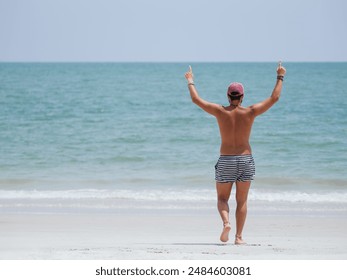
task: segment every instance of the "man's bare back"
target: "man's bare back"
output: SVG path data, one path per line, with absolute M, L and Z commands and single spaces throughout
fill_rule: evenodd
M 239 155 L 250 154 L 252 153 L 251 148 L 249 141 L 251 130 L 254 120 L 254 116 L 251 109 L 243 107 L 237 106 L 229 106 L 227 107 L 222 107 L 219 114 L 216 115 L 217 120 L 219 127 L 221 139 L 221 143 L 220 152 L 221 155 Z

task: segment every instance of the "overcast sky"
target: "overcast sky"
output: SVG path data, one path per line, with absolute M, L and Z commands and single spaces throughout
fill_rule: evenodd
M 112 0 L 0 0 L 0 61 L 144 61 L 179 62 L 210 61 L 222 62 L 237 61 L 276 61 L 280 58 L 284 61 L 347 61 L 347 0 L 290 0 L 286 1 L 272 0 Z

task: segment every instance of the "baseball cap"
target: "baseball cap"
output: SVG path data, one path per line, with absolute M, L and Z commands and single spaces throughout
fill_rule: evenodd
M 240 96 L 244 95 L 244 88 L 242 84 L 237 82 L 234 82 L 230 84 L 227 91 L 227 95 L 229 96 L 242 97 Z

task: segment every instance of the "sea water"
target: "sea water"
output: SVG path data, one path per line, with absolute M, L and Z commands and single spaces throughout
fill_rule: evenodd
M 199 204 L 204 202 L 208 204 L 215 201 L 214 167 L 219 155 L 220 138 L 216 120 L 191 102 L 184 74 L 188 69 L 188 63 L 0 63 L 0 208 L 44 204 L 48 207 L 57 207 L 63 205 L 113 208 L 142 207 L 144 202 L 149 207 L 157 207 Z M 250 140 L 256 164 L 256 179 L 251 185 L 250 200 L 268 202 L 334 203 L 347 206 L 347 63 L 283 63 L 287 70 L 280 101 L 266 113 L 256 119 Z M 242 82 L 245 88 L 244 107 L 261 101 L 271 95 L 276 79 L 276 63 L 192 63 L 196 87 L 203 99 L 227 106 L 226 89 L 232 81 Z

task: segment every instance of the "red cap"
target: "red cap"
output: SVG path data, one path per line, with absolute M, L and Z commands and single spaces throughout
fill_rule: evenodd
M 228 88 L 227 95 L 239 96 L 244 95 L 244 88 L 242 84 L 237 82 L 234 82 L 230 84 Z M 237 93 L 239 94 L 236 94 Z

